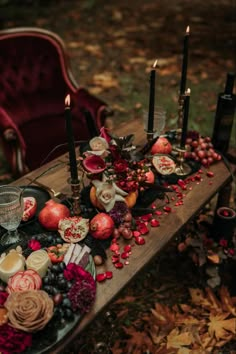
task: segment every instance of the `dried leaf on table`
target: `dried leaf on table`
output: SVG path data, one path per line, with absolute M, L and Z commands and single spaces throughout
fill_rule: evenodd
M 228 289 L 224 286 L 221 286 L 220 290 L 219 288 L 219 294 L 224 311 L 229 312 L 233 315 L 236 316 L 236 306 L 231 297 L 230 296 Z
M 230 314 L 228 313 L 221 313 L 214 315 L 210 315 L 209 319 L 210 321 L 208 329 L 209 333 L 212 337 L 215 337 L 217 341 L 222 340 L 227 340 L 227 341 L 232 339 L 232 334 L 236 336 L 236 318 L 229 318 Z

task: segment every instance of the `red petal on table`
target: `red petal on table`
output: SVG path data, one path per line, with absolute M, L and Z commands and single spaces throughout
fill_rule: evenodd
M 125 253 L 126 252 L 130 252 L 131 250 L 131 245 L 126 245 L 124 248 Z M 140 233 L 139 234 L 140 236 Z
M 106 278 L 109 279 L 111 279 L 113 277 L 113 273 L 110 271 L 108 271 L 104 274 L 106 274 Z
M 170 211 L 171 213 L 171 207 L 165 206 L 163 208 L 164 211 L 169 213 Z
M 152 227 L 156 227 L 160 226 L 160 222 L 158 220 L 154 219 L 152 219 L 150 223 Z
M 135 243 L 139 245 L 141 245 L 145 244 L 145 239 L 141 236 L 135 238 Z
M 119 262 L 118 262 L 114 264 L 115 267 L 119 269 L 123 268 L 123 263 Z
M 133 232 L 133 236 L 136 237 L 140 236 L 141 232 L 140 234 L 140 231 L 134 230 Z
M 121 258 L 123 259 L 127 259 L 129 257 L 129 253 L 128 252 L 125 252 L 121 253 Z
M 138 228 L 138 229 L 142 235 L 144 235 L 148 233 L 149 231 L 149 230 L 145 223 L 143 223 L 139 225 Z
M 142 221 L 149 221 L 152 217 L 152 213 L 147 214 L 143 215 L 140 217 Z
M 152 204 L 151 207 L 152 209 L 156 209 L 156 205 L 154 204 Z
M 211 171 L 207 171 L 207 175 L 206 173 L 207 177 L 211 177 L 209 178 L 214 177 L 214 173 Z
M 202 177 L 198 174 L 196 175 L 195 176 L 195 180 L 199 181 L 199 179 L 200 181 Z
M 119 255 L 114 255 L 111 257 L 112 263 L 115 263 L 119 261 L 120 257 Z
M 99 283 L 100 282 L 104 281 L 107 277 L 106 273 L 101 273 L 96 275 L 96 279 Z
M 163 213 L 164 212 L 157 210 L 159 211 L 155 211 L 155 213 L 157 216 L 161 216 Z
M 112 243 L 110 247 L 110 250 L 113 251 L 118 251 L 119 249 L 119 245 L 115 243 Z
M 186 190 L 187 186 L 186 188 L 186 183 L 181 179 L 180 178 L 177 182 L 179 186 L 180 186 L 182 190 Z

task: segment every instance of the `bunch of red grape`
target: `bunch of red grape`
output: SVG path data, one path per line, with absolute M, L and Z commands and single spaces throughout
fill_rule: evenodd
M 199 161 L 203 166 L 207 167 L 211 165 L 216 161 L 220 161 L 222 157 L 221 156 L 220 154 L 216 152 L 209 136 L 204 138 L 199 136 L 200 137 L 192 137 L 194 138 L 188 137 L 186 140 L 186 148 L 187 150 L 185 154 L 185 158 L 187 159 L 191 159 L 195 161 Z

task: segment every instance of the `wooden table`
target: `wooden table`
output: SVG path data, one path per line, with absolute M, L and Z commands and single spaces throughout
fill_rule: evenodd
M 113 271 L 113 278 L 103 283 L 97 283 L 97 293 L 96 300 L 91 310 L 74 330 L 71 334 L 64 338 L 63 342 L 58 344 L 53 353 L 63 353 L 63 349 L 69 346 L 79 333 L 92 323 L 97 316 L 117 297 L 120 292 L 148 263 L 152 261 L 181 230 L 189 220 L 195 216 L 207 202 L 231 180 L 231 175 L 228 169 L 223 162 L 219 162 L 211 167 L 211 171 L 215 174 L 212 178 L 207 177 L 205 171 L 202 176 L 203 180 L 198 184 L 191 182 L 188 186 L 184 199 L 184 205 L 176 207 L 173 202 L 169 203 L 173 211 L 167 215 L 163 215 L 160 220 L 160 226 L 156 228 L 151 228 L 149 234 L 145 236 L 146 242 L 143 246 L 135 245 L 132 249 L 132 254 L 129 259 L 129 264 L 125 265 L 123 269 L 116 269 L 111 261 L 111 251 L 107 250 L 108 258 L 105 265 L 97 267 L 98 273 L 108 270 Z M 69 175 L 66 166 L 67 158 L 64 154 L 62 157 L 51 162 L 34 171 L 14 182 L 15 185 L 25 185 L 29 183 L 28 177 L 35 178 L 47 170 L 49 171 L 37 180 L 57 191 L 70 194 L 70 187 L 67 182 Z M 133 239 L 131 242 L 121 240 L 120 245 L 130 243 L 134 244 Z M 192 191 L 188 188 L 192 186 Z

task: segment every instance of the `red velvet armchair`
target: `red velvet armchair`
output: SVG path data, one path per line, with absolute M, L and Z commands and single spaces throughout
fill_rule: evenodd
M 105 124 L 106 117 L 113 113 L 103 101 L 92 95 L 84 88 L 77 84 L 70 70 L 68 57 L 64 43 L 60 37 L 54 33 L 40 28 L 14 28 L 0 31 L 0 139 L 3 150 L 15 177 L 22 175 L 28 171 L 40 166 L 43 161 L 47 162 L 67 151 L 64 111 L 66 94 L 70 94 L 74 137 L 75 141 L 88 140 Z M 55 149 L 58 145 L 62 145 L 59 149 Z M 54 149 L 53 155 L 49 153 Z

